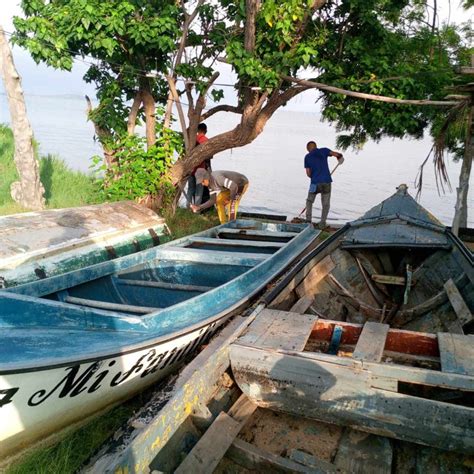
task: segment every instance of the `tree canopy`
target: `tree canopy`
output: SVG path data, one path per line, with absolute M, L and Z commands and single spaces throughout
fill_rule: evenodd
M 91 60 L 91 65 L 84 79 L 96 83 L 99 106 L 90 114 L 105 147 L 113 156 L 115 143 L 126 134 L 133 134 L 137 120 L 145 116 L 149 148 L 155 143 L 156 103 L 166 107 L 162 120 L 168 125 L 173 103 L 177 110 L 183 134 L 185 153 L 172 165 L 169 175 L 172 182 L 177 184 L 202 160 L 228 148 L 242 146 L 255 139 L 276 110 L 310 87 L 287 79 L 299 75 L 344 89 L 405 99 L 443 99 L 447 93 L 445 88 L 456 81 L 456 66 L 467 64 L 470 51 L 466 39 L 470 32 L 439 24 L 434 4 L 424 0 L 242 0 L 182 1 L 154 0 L 22 0 L 25 18 L 15 18 L 16 41 L 29 50 L 34 59 L 58 68 L 70 69 L 75 58 Z M 340 132 L 339 147 L 360 146 L 369 139 L 377 140 L 386 135 L 419 137 L 445 110 L 434 107 L 397 106 L 321 91 L 322 118 L 335 124 Z M 198 123 L 216 113 L 239 113 L 240 121 L 236 127 L 212 138 L 201 146 L 195 147 L 195 136 Z M 230 65 L 236 76 L 233 102 L 222 103 L 226 95 L 217 80 L 223 63 Z

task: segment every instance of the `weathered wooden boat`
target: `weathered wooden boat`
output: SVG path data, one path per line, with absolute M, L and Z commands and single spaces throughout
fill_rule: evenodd
M 65 209 L 49 210 L 12 215 L 0 217 L 0 288 L 6 288 L 57 275 L 149 248 L 170 240 L 169 231 L 164 220 L 152 211 L 131 201 L 127 201 Z
M 84 470 L 89 473 L 118 472 L 142 473 L 147 471 L 204 473 L 255 470 L 262 472 L 345 472 L 356 473 L 471 472 L 474 452 L 474 336 L 460 334 L 472 329 L 472 254 L 402 189 L 354 223 L 345 226 L 297 263 L 261 297 L 251 314 L 239 316 L 163 390 L 123 430 L 123 435 L 105 447 Z M 407 331 L 406 327 L 432 327 L 432 332 Z M 398 322 L 403 329 L 390 327 Z M 385 297 L 379 302 L 374 295 Z
M 275 308 L 286 309 L 303 297 L 309 303 L 309 310 L 328 319 L 359 323 L 370 321 L 385 323 L 393 327 L 434 333 L 447 331 L 461 334 L 473 332 L 474 286 L 474 257 L 464 244 L 409 195 L 405 185 L 401 185 L 395 194 L 370 210 L 363 216 L 340 229 L 318 249 L 312 258 L 306 261 L 298 275 L 276 299 Z
M 298 305 L 287 311 L 275 310 L 261 302 L 249 316 L 239 316 L 214 339 L 181 373 L 179 377 L 157 394 L 82 471 L 89 474 L 122 472 L 143 473 L 156 471 L 165 473 L 288 472 L 380 474 L 403 474 L 407 472 L 471 472 L 474 449 L 473 395 L 474 385 L 472 336 L 441 333 L 437 335 L 385 328 L 386 342 L 382 351 L 378 329 L 382 324 L 369 322 L 364 325 L 336 322 L 297 312 L 305 309 Z
M 28 444 L 132 395 L 169 373 L 213 333 L 231 315 L 242 309 L 316 239 L 318 232 L 308 226 L 239 220 L 198 234 L 127 256 L 0 291 L 0 419 L 0 458 L 8 456 Z

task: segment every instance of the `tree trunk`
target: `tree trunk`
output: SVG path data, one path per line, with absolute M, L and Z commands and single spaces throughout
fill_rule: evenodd
M 8 100 L 15 146 L 14 159 L 19 176 L 19 180 L 11 185 L 11 195 L 14 200 L 27 209 L 40 210 L 45 208 L 44 188 L 40 181 L 39 166 L 34 154 L 33 139 L 33 133 L 28 118 L 20 78 L 16 70 L 10 48 L 1 25 L 0 27 L 0 68 Z
M 459 186 L 457 189 L 457 198 L 455 208 L 455 213 L 452 225 L 452 232 L 456 235 L 458 235 L 460 227 L 467 227 L 467 214 L 468 210 L 467 201 L 469 186 L 469 181 L 471 172 L 474 149 L 474 129 L 473 125 L 474 105 L 474 97 L 473 95 L 469 113 L 468 120 L 464 155 L 459 180 Z
M 156 118 L 155 101 L 151 92 L 150 84 L 148 78 L 142 77 L 140 80 L 140 87 L 143 104 L 144 108 L 145 118 L 146 131 L 147 147 L 149 148 L 153 146 L 156 142 Z

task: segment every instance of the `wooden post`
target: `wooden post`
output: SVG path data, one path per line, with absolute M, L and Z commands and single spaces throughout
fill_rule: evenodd
M 15 67 L 11 51 L 3 29 L 0 25 L 0 72 L 2 76 L 9 105 L 15 146 L 14 159 L 19 176 L 19 180 L 11 185 L 11 196 L 18 203 L 27 209 L 38 210 L 44 209 L 45 201 L 43 196 L 44 189 L 40 181 L 39 165 L 35 157 L 33 145 L 33 133 L 27 115 L 20 77 Z

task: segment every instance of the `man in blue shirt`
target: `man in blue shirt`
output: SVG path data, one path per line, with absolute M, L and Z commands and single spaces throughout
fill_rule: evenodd
M 328 156 L 335 156 L 338 160 L 339 164 L 343 163 L 344 159 L 342 154 L 331 150 L 327 148 L 317 148 L 317 144 L 313 141 L 307 142 L 307 149 L 308 153 L 305 157 L 304 164 L 307 176 L 311 179 L 311 183 L 306 202 L 306 222 L 312 222 L 312 207 L 317 194 L 321 193 L 322 211 L 321 220 L 318 226 L 321 230 L 327 226 L 326 221 L 330 207 L 331 184 L 332 180 L 328 165 Z

